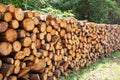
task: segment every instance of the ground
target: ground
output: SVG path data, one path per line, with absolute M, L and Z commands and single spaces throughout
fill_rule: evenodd
M 83 69 L 79 72 L 75 72 L 70 74 L 71 75 L 65 78 L 63 77 L 59 79 L 62 80 L 120 80 L 120 52 L 115 52 L 117 53 L 113 53 L 109 58 L 105 58 L 99 61 L 95 64 L 90 65 L 90 66 Z

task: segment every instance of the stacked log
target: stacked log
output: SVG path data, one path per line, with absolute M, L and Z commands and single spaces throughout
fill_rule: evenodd
M 24 11 L 20 8 L 16 8 L 13 4 L 5 5 L 0 3 L 0 80 L 56 80 L 60 78 L 62 76 L 67 76 L 73 71 L 78 71 L 84 67 L 89 65 L 89 64 L 97 62 L 98 59 L 102 57 L 107 57 L 113 52 L 120 50 L 120 25 L 100 24 L 95 23 L 86 21 L 79 21 L 73 17 L 58 19 L 53 15 L 55 14 L 43 15 L 38 13 L 40 12 L 36 11 L 32 11 L 30 10 Z

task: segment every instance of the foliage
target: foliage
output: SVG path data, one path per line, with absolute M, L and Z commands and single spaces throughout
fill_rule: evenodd
M 58 9 L 54 9 L 51 5 L 50 7 L 49 1 L 45 0 L 47 1 L 43 0 L 0 0 L 0 3 L 9 4 L 13 4 L 17 7 L 19 7 L 25 10 L 39 10 L 40 12 L 40 13 L 44 14 L 42 13 L 47 14 L 55 14 L 56 16 L 62 18 L 60 17 L 64 17 L 75 16 L 70 12 L 72 11 L 66 11 L 62 12 L 62 11 Z
M 112 23 L 118 23 L 116 22 L 120 20 L 119 18 L 120 16 L 120 10 L 116 2 L 112 0 L 73 0 L 75 1 L 71 0 L 51 0 L 51 2 L 50 2 L 53 7 L 54 5 L 54 7 L 59 9 L 63 11 L 69 10 L 73 10 L 74 14 L 75 14 L 76 18 L 81 19 L 89 19 L 87 20 L 92 21 L 100 23 L 104 22 L 106 23 L 110 23 L 114 22 Z

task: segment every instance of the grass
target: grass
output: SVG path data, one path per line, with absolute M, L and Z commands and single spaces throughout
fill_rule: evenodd
M 72 73 L 67 77 L 63 77 L 58 80 L 120 80 L 120 52 L 117 52 L 112 54 L 111 55 L 109 58 L 104 58 L 101 60 L 94 64 L 92 64 L 88 67 L 83 68 L 80 72 L 76 72 Z

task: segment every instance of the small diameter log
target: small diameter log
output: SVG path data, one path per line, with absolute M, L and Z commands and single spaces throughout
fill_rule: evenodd
M 24 18 L 24 13 L 21 8 L 15 8 L 14 15 L 15 19 L 19 21 L 22 21 Z
M 66 33 L 65 29 L 61 29 L 60 34 L 61 37 L 64 37 Z
M 17 34 L 16 30 L 12 29 L 8 29 L 5 33 L 5 39 L 9 42 L 14 42 L 17 38 Z
M 39 39 L 36 39 L 35 42 L 37 50 L 38 49 L 41 47 L 41 43 Z
M 30 74 L 30 80 L 40 80 L 39 74 Z
M 15 6 L 11 4 L 10 4 L 5 7 L 7 7 L 7 11 L 13 13 L 15 10 Z
M 45 38 L 46 40 L 46 42 L 50 42 L 52 37 L 50 33 L 47 33 Z
M 23 24 L 23 28 L 27 31 L 32 31 L 34 27 L 34 23 L 32 19 L 30 18 L 25 18 L 22 23 Z
M 23 49 L 25 56 L 29 56 L 31 52 L 30 48 L 23 48 Z
M 14 64 L 14 59 L 10 57 L 4 57 L 3 56 L 2 61 L 9 64 Z
M 8 23 L 6 22 L 0 22 L 0 33 L 3 32 L 5 32 L 6 31 L 8 27 Z
M 31 18 L 33 19 L 34 25 L 38 25 L 39 23 L 39 19 L 36 17 Z
M 33 16 L 33 12 L 30 10 L 26 10 L 28 11 L 24 11 L 24 16 L 27 18 L 32 18 Z
M 14 29 L 20 28 L 19 27 L 19 22 L 18 21 L 14 19 L 14 21 L 13 19 L 10 23 L 10 27 Z
M 53 31 L 52 30 L 52 26 L 47 26 L 47 27 L 46 31 L 49 32 Z
M 17 52 L 21 50 L 21 46 L 22 47 L 20 42 L 19 41 L 15 41 L 13 44 L 13 51 Z
M 12 20 L 12 13 L 8 12 L 6 12 L 5 14 L 4 12 L 3 19 L 4 21 L 9 22 Z
M 29 47 L 31 43 L 32 42 L 30 37 L 25 37 L 22 41 L 22 46 L 27 47 Z
M 19 30 L 18 33 L 18 38 L 22 38 L 26 37 L 26 31 L 24 30 Z
M 0 54 L 1 56 L 5 56 L 9 55 L 12 51 L 12 45 L 10 43 L 6 42 L 2 42 L 0 45 Z
M 8 77 L 9 76 L 13 73 L 14 65 L 3 63 L 3 64 L 0 70 L 0 73 L 2 73 L 4 77 Z
M 38 71 L 46 67 L 46 64 L 44 59 L 38 59 L 38 61 L 31 66 L 30 67 L 32 71 Z
M 0 3 L 0 12 L 5 12 L 6 10 L 6 6 L 4 4 Z
M 30 67 L 27 67 L 21 70 L 20 71 L 18 75 L 18 79 L 19 78 L 25 75 L 30 71 Z
M 42 55 L 46 57 L 47 55 L 48 57 L 48 51 L 47 50 L 39 49 L 39 52 L 43 54 Z
M 23 51 L 20 51 L 16 53 L 14 58 L 17 59 L 21 60 L 25 58 L 25 55 Z
M 42 22 L 42 23 L 38 25 L 39 31 L 42 32 L 46 31 L 46 23 Z
M 20 66 L 15 66 L 14 70 L 14 74 L 18 74 L 20 71 Z
M 46 43 L 47 44 L 44 44 L 40 47 L 45 50 L 49 50 L 50 46 L 50 44 Z

